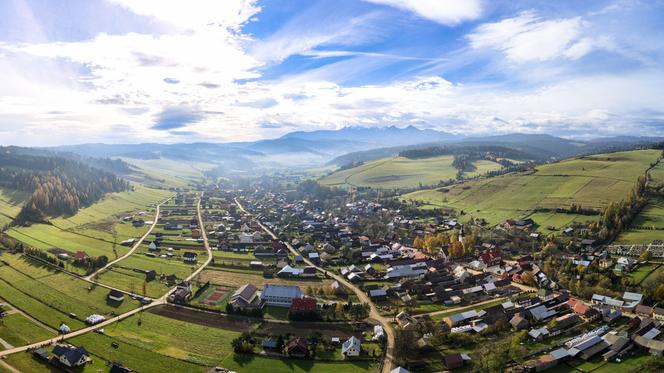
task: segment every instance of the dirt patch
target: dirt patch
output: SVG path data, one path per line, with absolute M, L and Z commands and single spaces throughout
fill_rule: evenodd
M 148 312 L 161 316 L 205 326 L 228 330 L 238 332 L 248 331 L 257 321 L 244 317 L 240 317 L 224 315 L 200 311 L 169 305 L 154 307 Z
M 258 287 L 263 287 L 267 283 L 271 284 L 292 285 L 299 286 L 304 289 L 309 286 L 315 288 L 329 286 L 333 281 L 329 279 L 301 279 L 297 280 L 293 279 L 269 278 L 265 278 L 260 274 L 254 274 L 235 272 L 231 272 L 211 270 L 205 270 L 200 273 L 201 282 L 205 282 L 209 281 L 210 283 L 220 285 L 232 287 L 238 287 L 250 283 Z
M 368 326 L 363 324 L 357 324 L 353 325 L 347 324 L 316 322 L 318 323 L 306 322 L 280 323 L 266 322 L 258 330 L 259 334 L 272 335 L 281 335 L 285 334 L 300 335 L 314 331 L 319 332 L 325 336 L 332 337 L 338 337 L 342 339 L 346 339 L 353 335 L 358 336 L 360 335 L 362 331 L 368 330 Z

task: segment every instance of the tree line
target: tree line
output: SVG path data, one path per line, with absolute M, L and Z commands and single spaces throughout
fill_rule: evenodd
M 112 173 L 96 168 L 75 160 L 59 157 L 34 156 L 7 151 L 1 151 L 0 156 L 0 187 L 29 192 L 30 196 L 15 220 L 15 224 L 23 224 L 44 221 L 46 216 L 73 215 L 82 207 L 90 205 L 103 197 L 106 193 L 123 191 L 129 189 L 129 184 Z

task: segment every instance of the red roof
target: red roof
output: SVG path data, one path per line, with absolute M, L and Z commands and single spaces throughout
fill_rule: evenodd
M 496 262 L 500 262 L 502 259 L 502 254 L 500 250 L 496 249 L 497 250 L 490 250 L 480 253 L 480 259 L 486 264 L 495 264 Z
M 88 254 L 82 251 L 77 251 L 74 256 L 76 260 L 83 260 L 87 258 L 88 258 Z
M 317 311 L 317 304 L 314 298 L 305 297 L 303 298 L 294 298 L 291 305 L 290 310 L 293 311 L 306 312 Z

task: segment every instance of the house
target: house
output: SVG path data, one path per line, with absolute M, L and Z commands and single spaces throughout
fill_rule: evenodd
M 266 284 L 261 294 L 261 299 L 266 305 L 273 306 L 290 308 L 293 299 L 301 298 L 305 295 L 298 286 L 281 285 Z
M 151 252 L 155 252 L 160 251 L 159 247 L 158 247 L 156 242 L 154 241 L 148 245 L 148 251 Z
M 289 266 L 291 265 L 285 265 L 277 274 L 277 276 L 286 278 L 287 277 L 297 277 L 301 275 L 303 271 L 304 270 L 296 268 Z
M 254 243 L 254 235 L 246 232 L 242 232 L 239 236 L 239 239 L 240 243 Z
M 385 289 L 379 288 L 380 289 L 375 289 L 369 290 L 368 294 L 372 300 L 384 300 L 387 296 L 387 292 Z
M 294 298 L 291 303 L 290 310 L 292 312 L 317 312 L 317 303 L 315 298 L 307 297 L 301 298 Z
M 185 252 L 183 255 L 183 260 L 185 263 L 189 263 L 193 264 L 197 262 L 197 254 L 193 252 Z
M 664 308 L 656 307 L 653 309 L 653 313 L 652 315 L 653 319 L 660 321 L 664 321 Z
M 48 361 L 49 357 L 49 355 L 48 351 L 43 348 L 39 348 L 32 351 L 33 355 L 34 356 L 39 359 L 46 361 Z
M 175 303 L 184 303 L 191 297 L 192 293 L 192 289 L 191 282 L 183 281 L 177 285 L 176 290 L 168 298 Z
M 83 366 L 84 365 L 91 361 L 89 354 L 84 347 L 78 347 L 70 345 L 58 344 L 53 349 L 53 358 L 65 366 L 70 368 Z
M 469 356 L 465 354 L 451 354 L 443 356 L 443 362 L 445 366 L 449 369 L 457 369 L 462 367 L 471 360 Z
M 286 351 L 289 356 L 296 357 L 306 357 L 309 355 L 308 342 L 305 338 L 301 337 L 297 337 L 287 343 L 286 347 Z
M 257 309 L 262 308 L 263 304 L 260 298 L 260 295 L 257 288 L 251 284 L 245 284 L 234 292 L 229 301 L 229 305 L 230 303 L 234 309 Z
M 201 231 L 198 229 L 192 229 L 191 232 L 191 237 L 195 239 L 197 239 L 201 238 Z
M 359 339 L 352 335 L 349 339 L 342 344 L 342 349 L 341 353 L 344 358 L 352 357 L 356 357 L 360 355 L 361 348 L 361 344 Z
M 311 262 L 316 264 L 320 263 L 320 255 L 316 252 L 310 252 L 312 253 L 308 253 L 308 258 Z
M 276 339 L 267 337 L 269 338 L 262 339 L 264 340 L 261 342 L 261 346 L 263 350 L 276 350 L 278 346 L 278 342 Z
M 408 370 L 400 366 L 390 371 L 390 373 L 411 373 Z
M 114 289 L 111 289 L 108 294 L 108 299 L 118 302 L 122 302 L 124 299 L 124 294 L 118 290 Z
M 402 329 L 407 330 L 412 330 L 417 328 L 418 321 L 407 313 L 402 311 L 398 315 L 397 313 L 396 319 L 397 323 Z
M 520 314 L 515 314 L 510 321 L 510 323 L 513 329 L 518 331 L 519 330 L 525 329 L 529 327 L 530 325 L 529 321 L 524 317 Z
M 385 334 L 384 335 L 384 330 L 382 326 L 380 325 L 375 325 L 374 324 L 372 341 L 377 341 L 381 339 Z

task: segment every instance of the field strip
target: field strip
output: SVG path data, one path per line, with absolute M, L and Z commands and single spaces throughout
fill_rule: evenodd
M 27 350 L 41 347 L 69 339 L 94 331 L 129 317 L 143 311 L 160 305 L 167 304 L 168 297 L 178 288 L 173 287 L 161 297 L 151 302 L 150 304 L 141 306 L 97 324 L 77 330 L 67 334 L 59 335 L 49 339 L 3 351 L 0 351 L 0 362 L 2 357 L 15 353 L 27 351 Z M 183 281 L 189 281 L 199 274 L 212 260 L 213 256 L 204 228 L 201 231 L 208 257 L 205 262 Z M 197 214 L 199 223 L 202 227 L 203 221 L 201 211 L 201 198 L 199 198 L 197 205 Z M 201 192 L 201 197 L 204 195 Z
M 375 168 L 381 166 L 386 163 L 397 158 L 398 157 L 392 157 L 387 159 L 382 162 L 376 164 L 352 174 L 351 174 L 344 179 L 344 183 L 354 187 L 358 187 L 358 186 L 348 181 L 351 177 L 356 176 L 370 170 Z
M 10 302 L 3 298 L 3 302 L 8 304 L 12 307 L 15 312 L 16 313 L 20 314 L 36 325 L 41 327 L 57 335 L 57 331 L 51 327 L 34 318 Z M 14 289 L 19 292 L 21 291 L 15 288 Z M 35 299 L 33 298 L 28 295 L 30 298 Z
M 0 345 L 1 345 L 6 349 L 10 349 L 14 347 L 13 345 L 12 345 L 6 341 L 4 339 L 0 338 Z
M 0 371 L 5 371 L 12 373 L 23 373 L 6 362 L 4 360 L 0 360 L 0 368 L 4 368 Z
M 139 247 L 148 235 L 150 235 L 156 226 L 159 220 L 160 210 L 161 205 L 169 201 L 172 198 L 168 198 L 157 205 L 156 210 L 155 216 L 153 220 L 153 223 L 145 233 L 134 245 L 127 253 L 120 257 L 114 260 L 109 262 L 104 266 L 95 271 L 89 275 L 84 277 L 85 280 L 91 280 L 95 276 L 111 266 L 112 265 L 117 263 L 133 254 Z

